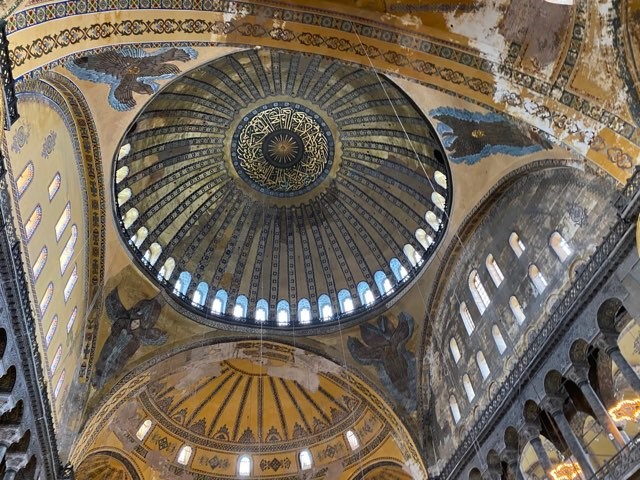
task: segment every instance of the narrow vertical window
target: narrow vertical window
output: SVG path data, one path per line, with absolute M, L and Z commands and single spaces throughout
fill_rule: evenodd
M 48 190 L 49 201 L 52 201 L 59 189 L 61 184 L 61 177 L 60 173 L 56 173 L 51 182 L 49 185 Z
M 38 204 L 31 214 L 25 225 L 25 234 L 27 242 L 31 239 L 33 235 L 40 223 L 42 218 L 42 208 Z
M 504 280 L 504 276 L 502 272 L 494 258 L 492 254 L 489 254 L 486 259 L 486 267 L 496 287 L 499 287 L 503 280 Z
M 127 211 L 123 217 L 123 224 L 125 229 L 126 229 L 130 228 L 137 219 L 139 216 L 139 212 L 136 208 L 132 208 Z
M 52 282 L 51 281 L 48 285 L 42 298 L 39 305 L 40 309 L 41 315 L 44 315 L 48 307 L 53 295 L 54 287 Z
M 311 468 L 313 463 L 311 454 L 309 450 L 304 450 L 299 453 L 300 470 L 307 470 Z
M 77 264 L 75 264 L 70 277 L 64 289 L 64 299 L 65 303 L 67 302 L 70 297 L 73 290 L 77 282 L 78 277 Z
M 75 245 L 77 241 L 78 233 L 78 228 L 74 223 L 71 228 L 71 235 L 64 248 L 61 254 L 59 264 L 60 262 L 60 268 L 61 276 L 65 272 L 73 257 Z
M 66 370 L 63 370 L 59 378 L 54 391 L 54 398 L 58 397 L 65 380 Z
M 204 305 L 207 296 L 209 287 L 206 282 L 200 282 L 197 286 L 193 294 L 192 301 L 193 305 Z
M 457 424 L 460 420 L 461 419 L 461 415 L 457 400 L 456 400 L 455 396 L 451 395 L 449 400 L 450 408 L 454 422 L 455 423 Z
M 393 272 L 397 282 L 402 281 L 406 277 L 408 273 L 406 269 L 400 262 L 397 258 L 392 258 L 390 262 L 390 267 L 392 272 Z
M 74 307 L 67 324 L 67 334 L 70 333 L 71 329 L 72 329 L 76 319 L 78 311 L 77 307 Z
M 455 338 L 451 338 L 450 343 L 450 347 L 451 353 L 455 363 L 457 364 L 459 361 L 461 357 L 461 353 L 458 346 L 457 342 Z
M 62 345 L 59 345 L 54 356 L 50 366 L 50 375 L 54 375 L 55 371 L 56 371 L 61 359 L 62 353 Z
M 251 458 L 247 455 L 242 455 L 238 461 L 238 476 L 243 477 L 247 477 L 251 475 Z
M 153 242 L 146 251 L 143 257 L 143 261 L 153 266 L 157 261 L 162 253 L 162 249 L 161 245 L 156 242 Z
M 184 271 L 180 273 L 179 277 L 174 285 L 174 294 L 186 295 L 189 285 L 191 281 L 191 275 L 188 271 Z
M 385 295 L 391 291 L 392 291 L 393 287 L 390 280 L 387 278 L 386 274 L 382 271 L 376 271 L 374 275 L 374 280 L 379 291 L 381 295 Z
M 463 321 L 464 326 L 467 333 L 470 336 L 473 332 L 475 328 L 475 325 L 472 318 L 467 306 L 465 302 L 462 302 L 460 306 L 460 315 Z
M 289 304 L 286 300 L 282 300 L 277 303 L 276 309 L 276 322 L 278 326 L 285 326 L 289 325 L 290 319 L 290 311 Z
M 321 320 L 325 321 L 330 319 L 333 315 L 333 311 L 331 301 L 327 294 L 322 294 L 318 299 L 318 307 L 320 314 Z
M 58 322 L 58 315 L 54 315 L 50 326 L 47 332 L 45 339 L 45 347 L 48 347 L 54 335 L 57 328 Z
M 131 149 L 131 145 L 132 144 L 128 143 L 121 146 L 118 153 L 118 160 L 120 160 L 127 156 L 130 153 Z
M 122 206 L 123 205 L 131 198 L 132 194 L 132 192 L 130 188 L 125 188 L 118 192 L 117 196 L 117 200 L 118 206 Z
M 136 248 L 139 248 L 147 237 L 148 235 L 148 229 L 144 226 L 139 228 L 137 232 L 131 237 L 130 243 L 134 244 Z
M 228 296 L 227 292 L 223 289 L 221 289 L 216 292 L 216 294 L 212 303 L 211 312 L 215 314 L 222 314 L 226 312 L 226 307 Z
M 469 377 L 466 373 L 463 377 L 463 384 L 465 392 L 470 403 L 475 397 L 475 393 Z
M 476 360 L 481 373 L 481 374 L 484 380 L 488 378 L 490 374 L 490 370 L 485 358 L 485 357 L 482 351 L 478 351 L 476 356 Z
M 434 242 L 433 238 L 426 233 L 426 231 L 420 228 L 416 230 L 415 235 L 416 240 L 417 240 L 424 249 L 427 250 L 432 246 Z
M 518 258 L 521 256 L 526 249 L 524 243 L 520 239 L 517 233 L 512 232 L 509 238 L 509 243 L 512 249 Z
M 346 434 L 346 438 L 349 445 L 352 451 L 354 451 L 358 449 L 360 444 L 358 439 L 355 433 L 351 430 L 347 430 Z
M 435 213 L 431 211 L 427 211 L 425 218 L 428 224 L 433 230 L 435 232 L 439 231 L 440 227 L 441 227 L 442 223 L 440 219 Z
M 446 175 L 441 172 L 436 170 L 434 174 L 434 178 L 436 183 L 444 189 L 447 189 L 447 179 Z
M 136 433 L 136 438 L 137 436 L 138 440 L 143 441 L 152 427 L 152 422 L 150 419 L 146 419 L 140 426 Z
M 179 451 L 177 458 L 177 462 L 182 465 L 187 465 L 192 455 L 193 451 L 192 447 L 187 445 L 183 445 Z
M 16 186 L 18 198 L 20 198 L 24 193 L 26 191 L 32 180 L 34 175 L 34 165 L 30 160 L 27 164 L 16 180 Z
M 535 286 L 536 290 L 539 294 L 543 293 L 547 286 L 548 285 L 546 280 L 535 264 L 531 264 L 529 267 L 529 277 L 534 286 Z
M 116 184 L 120 183 L 128 176 L 129 172 L 129 167 L 127 166 L 123 166 L 116 170 L 115 178 Z
M 439 209 L 444 212 L 446 202 L 445 198 L 439 193 L 434 191 L 431 196 L 431 200 L 434 205 Z
M 41 250 L 41 251 L 33 266 L 32 270 L 34 278 L 34 281 L 38 279 L 46 263 L 48 256 L 48 250 L 45 245 Z
M 498 326 L 497 325 L 493 325 L 492 330 L 492 335 L 495 343 L 498 350 L 501 355 L 506 351 L 507 346 L 502 335 Z
M 247 316 L 248 308 L 248 299 L 245 295 L 240 295 L 236 298 L 236 302 L 234 306 L 233 312 L 233 316 L 237 318 L 244 318 Z
M 518 324 L 521 325 L 525 319 L 525 315 L 523 310 L 516 296 L 511 296 L 509 302 L 510 308 Z
M 268 313 L 269 307 L 268 302 L 264 299 L 259 299 L 256 305 L 255 319 L 259 322 L 265 322 L 268 318 Z
M 573 253 L 572 250 L 566 241 L 558 231 L 554 231 L 551 236 L 549 240 L 549 244 L 557 256 L 560 261 L 563 262 Z
M 69 222 L 71 217 L 71 206 L 69 201 L 65 207 L 62 213 L 55 226 L 56 241 L 59 241 Z
M 175 261 L 171 256 L 165 260 L 165 262 L 158 272 L 158 280 L 164 279 L 165 280 L 169 280 L 175 268 Z
M 407 258 L 413 267 L 417 266 L 421 263 L 422 259 L 422 255 L 419 254 L 412 245 L 406 244 L 403 249 L 404 252 Z
M 340 308 L 342 313 L 348 313 L 354 310 L 354 304 L 349 291 L 345 289 L 338 292 L 338 300 Z
M 298 320 L 300 324 L 307 324 L 311 323 L 311 307 L 310 302 L 304 298 L 299 300 L 298 305 Z
M 369 286 L 366 282 L 360 282 L 357 287 L 361 305 L 370 305 L 376 300 Z
M 480 313 L 483 314 L 489 305 L 490 301 L 489 297 L 482 283 L 478 274 L 477 270 L 473 270 L 470 275 L 468 280 L 469 288 Z

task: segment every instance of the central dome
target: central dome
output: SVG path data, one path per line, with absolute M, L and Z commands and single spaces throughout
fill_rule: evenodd
M 326 124 L 319 115 L 307 108 L 297 104 L 288 102 L 273 102 L 251 112 L 243 118 L 234 135 L 231 148 L 232 162 L 239 176 L 260 192 L 274 195 L 291 196 L 306 192 L 318 184 L 327 175 L 332 163 L 334 151 L 331 133 Z
M 205 64 L 171 82 L 146 106 L 128 130 L 115 161 L 114 196 L 122 236 L 143 270 L 168 293 L 177 309 L 200 323 L 219 326 L 273 328 L 292 333 L 313 333 L 332 324 L 358 318 L 402 292 L 419 273 L 439 243 L 447 223 L 451 194 L 449 169 L 438 140 L 424 115 L 398 86 L 378 73 L 320 56 L 263 49 L 237 52 Z

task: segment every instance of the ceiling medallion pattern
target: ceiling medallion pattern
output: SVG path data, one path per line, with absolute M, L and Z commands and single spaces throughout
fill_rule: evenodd
M 236 329 L 266 328 L 293 335 L 315 334 L 348 321 L 365 320 L 372 310 L 400 294 L 423 269 L 444 235 L 450 208 L 451 180 L 447 160 L 432 126 L 412 100 L 392 81 L 371 71 L 329 58 L 262 48 L 237 52 L 214 60 L 179 77 L 154 97 L 129 128 L 115 159 L 113 194 L 121 235 L 142 269 L 172 298 L 178 311 L 206 325 Z
M 234 135 L 231 149 L 232 163 L 240 177 L 261 193 L 279 196 L 292 196 L 304 193 L 316 186 L 327 176 L 333 162 L 334 148 L 331 131 L 318 114 L 303 106 L 288 102 L 273 102 L 249 113 L 238 126 Z

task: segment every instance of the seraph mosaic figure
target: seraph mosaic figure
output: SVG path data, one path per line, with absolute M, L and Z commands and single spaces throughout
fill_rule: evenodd
M 353 357 L 359 362 L 366 365 L 373 365 L 377 368 L 382 382 L 409 412 L 415 409 L 416 370 L 414 354 L 406 349 L 406 344 L 413 334 L 414 326 L 414 319 L 408 314 L 403 312 L 398 315 L 397 326 L 385 315 L 381 315 L 376 324 L 364 324 L 360 326 L 361 340 L 353 337 L 348 338 L 348 347 Z
M 79 78 L 96 83 L 105 83 L 111 86 L 108 97 L 109 103 L 113 108 L 119 111 L 131 110 L 137 104 L 132 93 L 151 95 L 159 90 L 158 80 L 171 78 L 180 73 L 180 67 L 167 62 L 186 62 L 197 57 L 197 52 L 190 48 L 163 48 L 150 53 L 140 48 L 126 47 L 118 51 L 112 50 L 78 58 L 67 63 L 66 68 Z
M 543 133 L 526 129 L 498 114 L 471 112 L 466 110 L 447 107 L 441 107 L 431 111 L 430 115 L 439 122 L 436 128 L 444 146 L 448 151 L 449 158 L 455 163 L 459 164 L 463 163 L 471 165 L 490 155 L 499 153 L 515 156 L 520 156 L 551 148 L 551 144 Z
M 103 346 L 95 368 L 95 374 L 92 381 L 94 387 L 101 388 L 112 375 L 122 369 L 126 363 L 135 353 L 141 345 L 160 345 L 164 343 L 167 337 L 166 333 L 154 326 L 160 314 L 161 304 L 156 298 L 141 300 L 130 309 L 126 309 L 121 302 L 116 286 L 108 295 L 105 300 L 106 313 L 112 324 L 110 334 Z

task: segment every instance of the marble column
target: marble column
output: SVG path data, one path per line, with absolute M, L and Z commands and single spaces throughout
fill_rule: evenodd
M 504 457 L 508 466 L 509 470 L 515 479 L 516 480 L 524 480 L 524 477 L 520 468 L 519 461 L 519 452 L 514 448 L 507 448 L 505 452 Z
M 575 365 L 571 375 L 572 379 L 578 386 L 589 404 L 595 415 L 598 422 L 610 436 L 619 451 L 626 445 L 626 440 L 611 418 L 606 408 L 589 382 L 588 377 L 589 365 Z
M 640 379 L 633 368 L 625 358 L 617 345 L 609 347 L 606 352 L 612 359 L 615 363 L 630 386 L 638 393 L 640 393 Z
M 571 428 L 569 421 L 566 418 L 563 411 L 564 398 L 559 396 L 548 396 L 545 400 L 544 404 L 545 408 L 551 415 L 559 429 L 561 434 L 568 446 L 572 454 L 580 466 L 586 478 L 590 478 L 595 474 L 595 470 L 589 458 L 580 441 Z
M 548 476 L 553 467 L 550 459 L 542 443 L 540 436 L 540 427 L 539 422 L 532 423 L 531 421 L 528 421 L 525 426 L 523 432 L 523 438 L 530 443 L 546 476 Z

